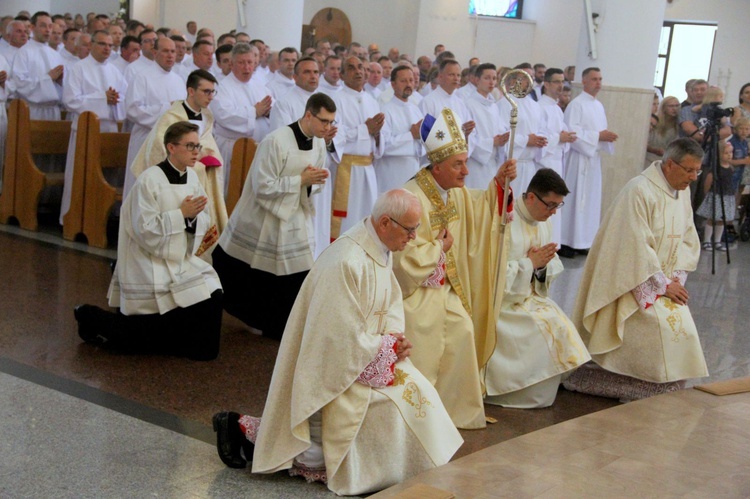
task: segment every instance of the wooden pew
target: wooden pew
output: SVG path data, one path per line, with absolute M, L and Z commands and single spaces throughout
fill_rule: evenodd
M 3 189 L 0 195 L 0 223 L 8 223 L 10 218 L 15 217 L 22 228 L 34 231 L 38 230 L 37 212 L 40 194 L 46 186 L 62 185 L 64 173 L 44 173 L 35 165 L 32 154 L 67 154 L 71 123 L 67 121 L 53 121 L 31 120 L 28 106 L 22 99 L 13 99 L 8 111 L 8 129 L 3 177 Z
M 233 150 L 231 162 L 229 182 L 227 191 L 226 202 L 227 212 L 230 216 L 241 195 L 245 182 L 248 173 L 256 152 L 257 145 L 251 138 L 241 138 L 236 141 Z
M 122 189 L 112 186 L 106 179 L 103 173 L 104 168 L 121 168 L 124 177 L 130 133 L 101 133 L 99 119 L 94 113 L 84 112 L 79 116 L 76 143 L 76 152 L 71 193 L 71 207 L 63 219 L 63 237 L 68 240 L 74 240 L 79 233 L 85 235 L 89 245 L 105 249 L 108 243 L 106 231 L 108 219 L 115 202 L 122 200 Z

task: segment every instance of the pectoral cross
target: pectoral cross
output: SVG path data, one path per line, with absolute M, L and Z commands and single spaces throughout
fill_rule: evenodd
M 387 301 L 387 297 L 384 295 L 383 303 L 380 310 L 373 312 L 374 315 L 378 316 L 377 334 L 383 335 L 385 327 L 383 323 L 386 316 L 388 312 L 386 305 Z

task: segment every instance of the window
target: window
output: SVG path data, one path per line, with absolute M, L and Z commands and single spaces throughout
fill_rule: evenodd
M 469 0 L 469 14 L 472 15 L 521 19 L 522 13 L 523 0 Z
M 654 86 L 660 89 L 664 96 L 675 96 L 681 99 L 686 95 L 684 88 L 685 82 L 690 79 L 703 79 L 708 80 L 717 26 L 713 24 L 705 24 L 683 23 L 672 21 L 665 21 L 662 29 L 654 82 Z

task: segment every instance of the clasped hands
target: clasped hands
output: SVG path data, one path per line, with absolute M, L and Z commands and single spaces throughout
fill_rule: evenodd
M 396 353 L 398 358 L 397 362 L 405 360 L 410 354 L 412 346 L 411 342 L 407 339 L 403 333 L 393 332 L 388 333 L 393 336 L 397 339 L 395 346 Z
M 199 214 L 204 210 L 207 204 L 207 196 L 200 196 L 194 197 L 191 195 L 185 198 L 181 204 L 180 209 L 184 218 L 191 219 L 195 218 Z
M 309 164 L 301 173 L 301 184 L 304 186 L 309 186 L 317 184 L 324 184 L 329 175 L 329 171 L 324 168 L 316 168 Z
M 538 270 L 544 268 L 555 256 L 557 249 L 557 243 L 552 242 L 540 247 L 532 246 L 527 253 L 527 257 L 531 260 L 534 270 Z
M 685 287 L 682 285 L 677 277 L 673 277 L 668 285 L 666 290 L 664 296 L 670 299 L 676 303 L 680 305 L 687 305 L 689 295 Z

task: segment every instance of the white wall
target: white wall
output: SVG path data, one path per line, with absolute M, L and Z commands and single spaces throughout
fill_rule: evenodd
M 583 14 L 583 0 L 556 0 L 552 1 L 536 0 L 528 0 L 524 3 L 523 18 L 535 21 L 536 25 L 533 39 L 532 52 L 529 62 L 533 64 L 538 63 L 543 63 L 548 67 L 556 67 L 562 69 L 567 66 L 576 64 L 576 59 L 581 27 L 584 19 Z
M 86 13 L 91 12 L 110 14 L 116 12 L 119 7 L 119 0 L 2 0 L 0 3 L 0 15 L 15 15 L 21 10 L 28 10 L 32 15 L 37 11 L 41 10 L 54 14 L 69 12 L 74 15 L 80 13 L 85 16 Z
M 718 27 L 714 48 L 711 71 L 708 83 L 722 87 L 726 94 L 725 105 L 735 107 L 738 103 L 738 93 L 741 86 L 745 83 L 750 82 L 750 64 L 746 63 L 750 46 L 748 35 L 747 16 L 750 3 L 746 0 L 722 0 L 718 6 L 716 2 L 707 2 L 703 0 L 677 0 L 667 6 L 664 19 L 678 21 L 709 21 L 717 23 Z
M 157 27 L 162 25 L 176 28 L 185 33 L 187 21 L 195 21 L 199 28 L 206 27 L 212 29 L 217 37 L 221 34 L 237 28 L 239 20 L 237 4 L 237 0 L 204 0 L 200 1 L 190 0 L 135 0 L 130 3 L 152 4 L 150 18 L 145 16 L 140 17 L 134 13 L 133 17 L 144 22 L 152 22 Z M 164 16 L 163 22 L 159 22 L 162 11 Z M 158 4 L 163 1 L 163 8 Z

